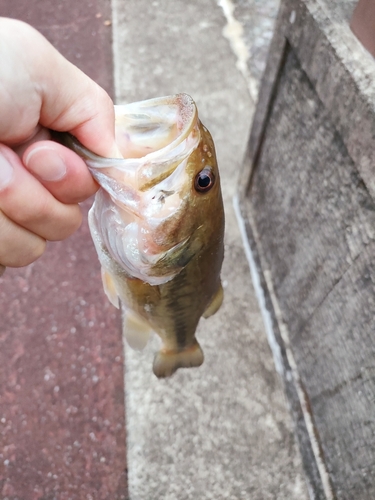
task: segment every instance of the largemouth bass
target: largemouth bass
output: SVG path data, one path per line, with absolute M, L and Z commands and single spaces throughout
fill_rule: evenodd
M 71 136 L 66 144 L 83 158 L 101 187 L 89 214 L 89 226 L 102 268 L 103 286 L 109 300 L 123 311 L 123 333 L 131 347 L 139 349 L 144 347 L 152 330 L 160 336 L 164 346 L 154 357 L 153 370 L 157 377 L 168 377 L 181 367 L 200 366 L 205 358 L 194 334 L 201 316 L 206 318 L 218 310 L 223 298 L 220 274 L 223 258 L 224 214 L 219 175 L 213 141 L 209 132 L 199 121 L 196 106 L 191 96 L 181 94 L 121 106 L 115 106 L 116 126 L 116 142 L 124 158 L 101 158 L 86 149 Z

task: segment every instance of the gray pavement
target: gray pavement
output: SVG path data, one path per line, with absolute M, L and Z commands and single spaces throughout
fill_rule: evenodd
M 277 7 L 276 1 L 237 1 L 235 7 L 228 1 L 203 0 L 192 2 L 181 0 L 113 0 L 115 79 L 117 102 L 122 103 L 186 91 L 196 100 L 202 121 L 210 130 L 215 140 L 221 172 L 226 214 L 226 254 L 222 276 L 225 289 L 225 303 L 215 316 L 200 323 L 197 335 L 205 353 L 205 364 L 199 369 L 181 370 L 168 380 L 157 380 L 152 373 L 152 359 L 159 342 L 156 337 L 141 354 L 125 348 L 129 493 L 131 500 L 279 499 L 284 500 L 304 500 L 308 498 L 301 462 L 281 381 L 277 374 L 253 287 L 232 203 L 240 177 L 241 165 L 254 109 L 254 104 Z M 259 38 L 247 37 L 248 32 L 260 33 Z M 241 31 L 242 24 L 246 26 L 246 32 Z

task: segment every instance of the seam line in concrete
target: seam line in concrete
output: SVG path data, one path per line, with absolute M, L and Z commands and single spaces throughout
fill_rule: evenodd
M 227 22 L 226 26 L 223 29 L 223 35 L 229 42 L 231 48 L 237 59 L 236 67 L 244 77 L 247 84 L 251 99 L 255 103 L 257 99 L 258 91 L 255 79 L 252 76 L 248 68 L 247 63 L 249 56 L 249 51 L 246 45 L 243 35 L 243 25 L 235 18 L 233 14 L 235 7 L 231 0 L 217 0 L 218 6 L 222 8 L 224 16 Z

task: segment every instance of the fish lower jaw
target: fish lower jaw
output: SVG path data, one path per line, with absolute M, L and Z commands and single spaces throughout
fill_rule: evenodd
M 204 361 L 204 355 L 200 346 L 197 341 L 196 343 L 182 350 L 169 350 L 163 349 L 155 355 L 153 366 L 153 371 L 157 378 L 168 378 L 180 368 L 199 367 Z

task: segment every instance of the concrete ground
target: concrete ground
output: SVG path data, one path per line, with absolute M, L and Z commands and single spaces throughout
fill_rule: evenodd
M 181 370 L 168 380 L 157 380 L 152 373 L 152 360 L 159 341 L 155 338 L 142 354 L 125 348 L 125 368 L 129 496 L 131 500 L 279 499 L 284 500 L 304 500 L 308 498 L 301 462 L 281 382 L 276 372 L 250 275 L 232 203 L 237 185 L 241 180 L 241 165 L 254 109 L 256 96 L 277 9 L 276 0 L 237 0 L 234 6 L 229 0 L 203 0 L 192 2 L 181 0 L 113 0 L 113 21 L 115 80 L 117 102 L 122 103 L 186 91 L 196 100 L 202 121 L 210 130 L 215 140 L 221 172 L 226 214 L 226 255 L 222 275 L 226 299 L 219 312 L 207 321 L 202 320 L 197 335 L 205 353 L 205 364 L 199 369 Z

